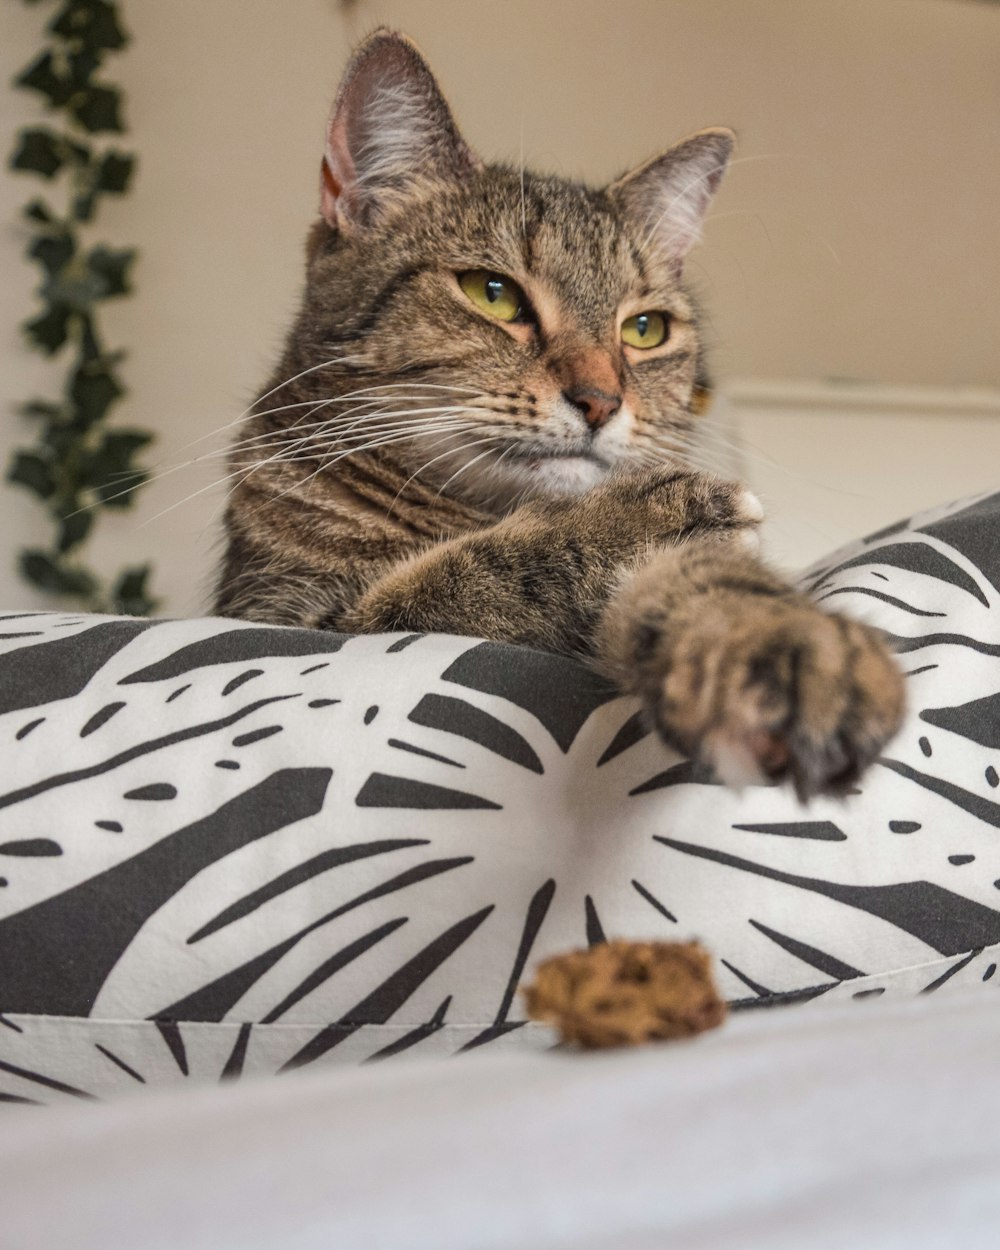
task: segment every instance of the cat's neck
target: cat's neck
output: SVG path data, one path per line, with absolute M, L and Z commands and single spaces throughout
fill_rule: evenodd
M 427 472 L 422 446 L 407 453 L 404 441 L 389 424 L 392 413 L 368 412 L 372 400 L 364 396 L 386 390 L 371 382 L 359 389 L 355 377 L 331 377 L 328 371 L 305 366 L 300 352 L 290 350 L 297 338 L 292 335 L 289 348 L 247 422 L 231 459 L 238 482 L 233 497 L 253 498 L 255 508 L 265 507 L 271 515 L 311 514 L 328 534 L 335 530 L 337 539 L 363 535 L 370 539 L 376 529 L 402 543 L 436 541 L 488 525 L 502 516 L 502 507 L 447 489 L 447 473 L 439 480 Z M 319 425 L 330 412 L 343 421 L 332 421 L 328 430 Z M 372 446 L 358 447 L 370 423 Z M 313 360 L 319 353 L 319 345 L 308 344 Z
M 377 520 L 416 537 L 439 540 L 490 524 L 497 519 L 497 514 L 439 491 L 421 480 L 404 465 L 397 463 L 390 453 L 384 451 L 345 457 L 322 483 L 320 490 L 329 500 L 335 500 L 351 514 Z
M 447 539 L 494 522 L 499 514 L 452 497 L 423 482 L 384 450 L 347 455 L 334 466 L 325 468 L 321 458 L 286 461 L 260 453 L 248 459 L 245 454 L 235 459 L 240 478 L 231 498 L 238 509 L 253 512 L 259 520 L 253 528 L 277 535 L 321 526 L 325 544 L 359 541 L 370 544 L 376 533 L 394 548 Z M 266 515 L 266 526 L 258 523 Z

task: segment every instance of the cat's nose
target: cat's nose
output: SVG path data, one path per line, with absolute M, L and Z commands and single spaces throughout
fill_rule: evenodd
M 589 426 L 595 430 L 603 426 L 620 408 L 622 397 L 618 394 L 611 394 L 593 387 L 577 386 L 563 392 L 564 398 L 571 404 L 580 410 Z

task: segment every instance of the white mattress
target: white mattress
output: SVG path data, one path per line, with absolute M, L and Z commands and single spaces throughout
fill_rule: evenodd
M 215 1087 L 164 1089 L 108 1104 L 16 1109 L 0 1123 L 0 1242 L 6 1250 L 272 1250 L 778 1250 L 978 1249 L 1000 1244 L 1000 998 L 986 986 L 973 993 L 947 987 L 913 1001 L 816 1004 L 810 1012 L 777 1008 L 738 1014 L 718 1033 L 660 1048 L 594 1055 L 481 1053 L 464 1058 L 309 1071 Z

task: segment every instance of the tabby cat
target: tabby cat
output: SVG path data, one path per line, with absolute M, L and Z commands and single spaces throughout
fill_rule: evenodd
M 874 630 L 816 607 L 756 558 L 760 504 L 743 487 L 691 469 L 688 459 L 706 389 L 696 309 L 682 281 L 682 267 L 730 155 L 734 136 L 723 128 L 700 131 L 601 190 L 480 161 L 462 139 L 429 67 L 408 39 L 381 28 L 356 49 L 329 120 L 321 183 L 321 216 L 309 234 L 304 301 L 273 377 L 249 416 L 231 459 L 235 477 L 226 519 L 228 543 L 216 599 L 218 613 L 250 620 L 351 632 L 443 631 L 517 643 L 583 657 L 641 699 L 663 739 L 733 783 L 790 779 L 800 797 L 845 791 L 898 727 L 904 702 L 899 671 Z

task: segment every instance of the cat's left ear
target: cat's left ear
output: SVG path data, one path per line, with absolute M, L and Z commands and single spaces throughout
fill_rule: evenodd
M 703 220 L 724 173 L 735 143 L 735 133 L 725 128 L 713 128 L 697 132 L 608 186 L 607 192 L 637 224 L 644 241 L 666 256 L 679 271 L 687 253 L 700 237 Z
M 327 222 L 335 229 L 348 232 L 371 223 L 380 212 L 414 193 L 428 181 L 461 178 L 481 164 L 460 136 L 448 105 L 426 61 L 408 38 L 386 28 L 379 28 L 356 49 L 345 72 L 328 125 L 321 184 L 321 210 Z

